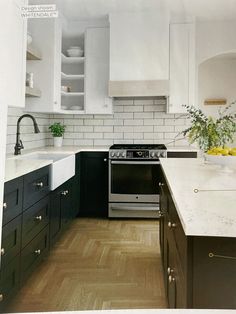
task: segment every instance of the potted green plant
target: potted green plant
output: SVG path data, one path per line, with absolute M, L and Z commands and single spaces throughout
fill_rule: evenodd
M 233 102 L 223 110 L 219 109 L 217 118 L 205 115 L 201 109 L 197 109 L 193 106 L 184 105 L 188 114 L 191 124 L 188 128 L 181 132 L 184 136 L 188 138 L 190 144 L 197 143 L 200 149 L 204 152 L 206 152 L 215 147 L 223 147 L 227 144 L 233 142 L 236 131 L 236 114 L 228 112 L 232 105 L 236 103 L 236 102 Z
M 63 134 L 65 133 L 66 126 L 61 124 L 60 122 L 56 122 L 49 126 L 49 130 L 50 130 L 54 139 L 54 146 L 57 147 L 61 147 L 62 145 L 63 138 Z

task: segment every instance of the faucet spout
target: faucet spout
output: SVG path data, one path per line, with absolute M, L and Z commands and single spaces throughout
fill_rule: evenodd
M 32 119 L 34 128 L 34 133 L 40 133 L 40 131 L 37 123 L 35 118 L 31 115 L 29 114 L 25 114 L 20 117 L 19 118 L 17 122 L 16 142 L 14 149 L 15 149 L 14 154 L 14 155 L 18 155 L 21 154 L 21 149 L 25 149 L 24 148 L 22 141 L 20 139 L 20 123 L 23 118 L 28 118 Z

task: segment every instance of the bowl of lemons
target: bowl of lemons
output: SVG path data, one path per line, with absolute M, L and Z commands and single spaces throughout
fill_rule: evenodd
M 221 165 L 222 166 L 226 168 L 234 169 L 234 167 L 236 171 L 236 147 L 232 148 L 228 147 L 213 147 L 206 152 L 205 156 L 205 160 L 213 164 Z

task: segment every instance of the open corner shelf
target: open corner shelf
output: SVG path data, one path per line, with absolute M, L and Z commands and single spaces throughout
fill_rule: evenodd
M 84 92 L 65 92 L 61 91 L 61 95 L 64 96 L 68 97 L 73 96 L 71 97 L 76 96 L 84 96 Z
M 30 46 L 29 46 L 27 48 L 27 60 L 42 60 L 42 56 L 40 52 L 34 47 Z
M 85 75 L 84 74 L 80 75 L 82 74 L 66 74 L 62 72 L 61 73 L 61 79 L 68 80 L 79 80 L 84 79 Z
M 85 61 L 85 57 L 69 57 L 65 56 L 62 52 L 61 57 L 62 63 L 67 64 L 79 63 L 83 63 Z
M 26 85 L 25 96 L 28 97 L 41 97 L 41 91 L 39 89 L 35 88 L 31 88 L 27 86 Z

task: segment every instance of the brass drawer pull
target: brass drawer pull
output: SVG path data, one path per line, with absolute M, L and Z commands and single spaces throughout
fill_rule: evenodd
M 158 186 L 159 184 L 159 188 L 160 187 L 164 186 L 165 184 L 161 182 L 159 182 Z
M 5 253 L 5 249 L 3 248 L 1 248 L 1 255 L 2 257 Z
M 0 293 L 0 302 L 2 302 L 4 298 L 2 293 L 1 295 Z
M 34 253 L 39 256 L 41 254 L 41 250 L 39 249 L 37 250 L 35 250 Z
M 44 186 L 43 182 L 38 182 L 34 184 L 36 185 L 35 186 L 39 188 L 42 188 Z
M 41 216 L 36 216 L 35 219 L 37 221 L 42 221 L 42 216 L 40 215 Z
M 3 209 L 6 209 L 7 207 L 7 203 L 5 201 L 3 204 Z
M 173 223 L 169 221 L 168 223 L 168 227 L 171 228 L 175 228 L 176 227 L 176 223 Z
M 175 270 L 171 269 L 171 267 L 168 267 L 167 270 L 168 275 L 170 275 L 174 273 L 174 271 Z
M 169 275 L 168 278 L 168 280 L 170 284 L 174 282 L 175 280 L 175 278 L 171 275 Z
M 213 257 L 217 258 L 230 259 L 236 260 L 236 257 L 232 256 L 218 255 L 211 252 L 208 254 L 209 258 L 213 258 Z

